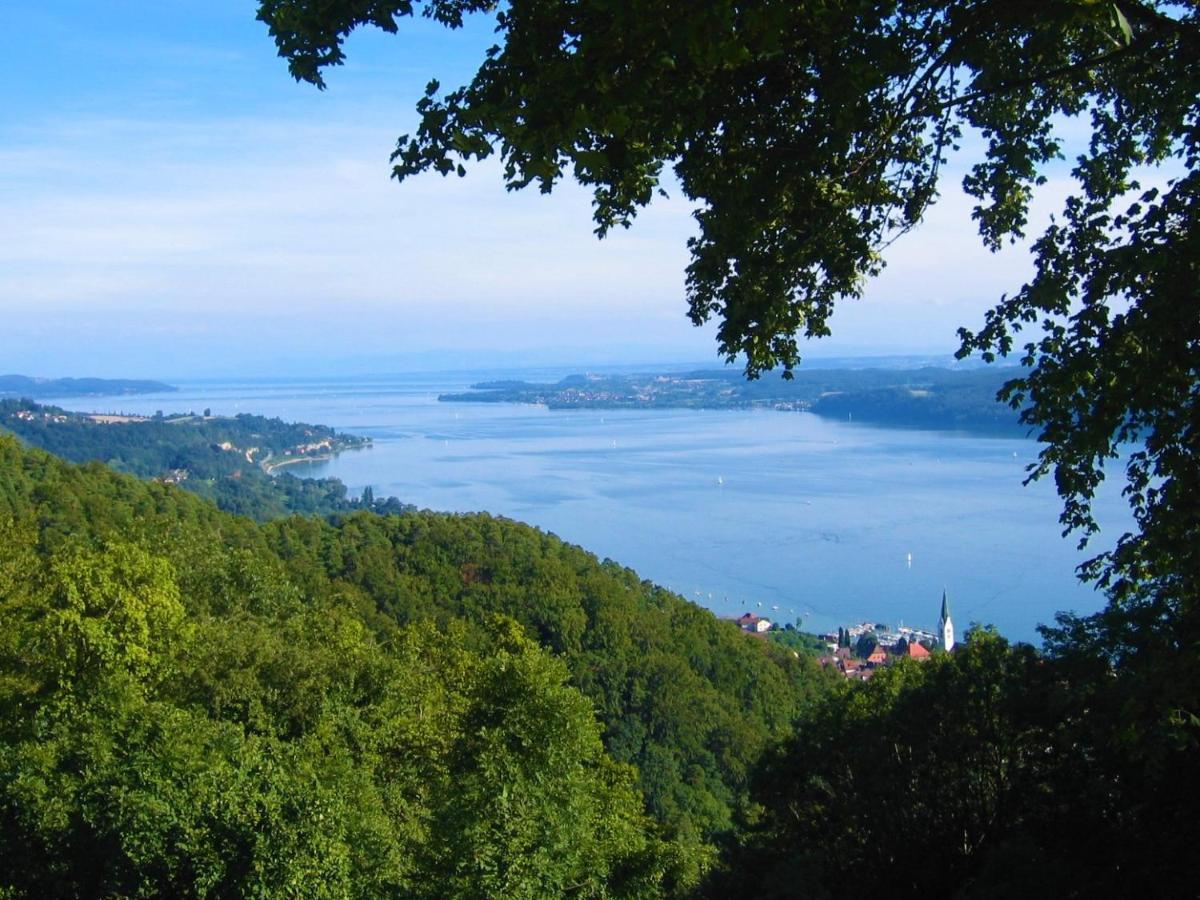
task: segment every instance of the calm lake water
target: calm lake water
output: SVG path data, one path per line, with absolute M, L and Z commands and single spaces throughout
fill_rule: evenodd
M 1022 487 L 1024 468 L 1037 454 L 1035 441 L 877 428 L 827 420 L 805 413 L 730 411 L 552 411 L 533 406 L 437 403 L 438 392 L 462 389 L 479 375 L 299 381 L 184 383 L 178 393 L 127 398 L 80 398 L 54 401 L 65 408 L 96 411 L 254 413 L 325 424 L 374 438 L 374 447 L 290 472 L 341 478 L 355 495 L 365 487 L 429 509 L 463 512 L 481 510 L 525 521 L 621 563 L 726 617 L 750 611 L 819 631 L 862 620 L 933 627 L 945 587 L 960 634 L 971 621 L 992 623 L 1011 638 L 1036 641 L 1035 627 L 1059 610 L 1095 611 L 1104 599 L 1074 578 L 1074 568 L 1084 557 L 1056 524 L 1060 505 L 1049 482 Z M 1110 526 L 1095 547 L 1104 549 L 1129 518 L 1115 489 L 1100 499 L 1100 522 Z

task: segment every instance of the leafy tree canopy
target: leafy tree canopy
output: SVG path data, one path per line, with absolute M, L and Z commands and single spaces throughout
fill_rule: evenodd
M 1009 383 L 1004 393 L 1047 443 L 1034 477 L 1054 471 L 1068 528 L 1093 533 L 1090 499 L 1122 442 L 1140 442 L 1123 458 L 1137 529 L 1087 571 L 1110 585 L 1119 601 L 1172 596 L 1164 615 L 1178 614 L 1178 597 L 1196 593 L 1200 525 L 1195 509 L 1200 342 L 1197 285 L 1200 116 L 1200 8 L 1194 0 L 1023 0 L 963 2 L 846 0 L 817 4 L 770 0 L 749 4 L 575 0 L 428 0 L 261 0 L 259 11 L 295 77 L 321 86 L 323 69 L 343 62 L 343 38 L 367 24 L 391 31 L 415 11 L 456 29 L 471 12 L 495 15 L 498 38 L 469 84 L 446 92 L 433 81 L 418 104 L 418 131 L 400 138 L 393 160 L 399 180 L 427 170 L 464 173 L 464 164 L 499 153 L 508 187 L 550 189 L 568 173 L 593 190 L 597 232 L 629 224 L 671 166 L 699 221 L 686 280 L 693 322 L 718 319 L 720 348 L 730 359 L 743 353 L 750 376 L 779 365 L 787 375 L 799 360 L 797 338 L 827 336 L 834 303 L 860 294 L 890 241 L 917 225 L 938 193 L 943 165 L 967 135 L 979 150 L 964 182 L 983 243 L 993 249 L 1025 235 L 1032 192 L 1065 149 L 1058 126 L 1071 119 L 1091 132 L 1071 171 L 1076 186 L 1060 215 L 1033 244 L 1035 276 L 994 308 L 979 331 L 961 330 L 961 354 L 1019 355 L 1033 370 Z M 1168 162 L 1175 176 L 1159 189 L 1138 184 L 1139 167 Z
M 1054 648 L 1045 656 L 1022 644 L 1011 646 L 993 630 L 972 626 L 958 650 L 920 662 L 902 659 L 877 670 L 869 682 L 850 683 L 809 711 L 792 739 L 766 755 L 757 772 L 756 794 L 765 809 L 760 820 L 743 831 L 727 865 L 713 874 L 702 896 L 793 897 L 799 895 L 818 897 L 860 896 L 877 889 L 882 877 L 894 896 L 993 898 L 1021 895 L 1067 897 L 1124 896 L 1150 881 L 1160 894 L 1188 893 L 1193 876 L 1185 861 L 1198 833 L 1191 814 L 1197 789 L 1195 724 L 1182 722 L 1177 710 L 1194 701 L 1194 689 L 1174 659 L 1157 669 L 1142 665 L 1111 671 L 1098 654 Z

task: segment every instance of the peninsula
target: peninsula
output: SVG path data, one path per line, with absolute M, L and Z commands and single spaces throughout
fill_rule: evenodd
M 256 415 L 214 416 L 210 412 L 147 416 L 74 412 L 25 400 L 0 400 L 0 431 L 9 431 L 27 443 L 74 462 L 102 461 L 121 472 L 177 485 L 213 500 L 220 508 L 262 520 L 295 513 L 330 515 L 366 506 L 379 512 L 398 512 L 407 507 L 395 499 L 348 499 L 345 484 L 334 478 L 300 478 L 278 470 L 292 464 L 326 460 L 344 451 L 370 447 L 370 438 L 340 433 L 329 426 L 288 422 Z

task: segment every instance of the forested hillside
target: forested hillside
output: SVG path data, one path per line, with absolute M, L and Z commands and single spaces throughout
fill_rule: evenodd
M 625 570 L 526 526 L 487 516 L 349 514 L 337 522 L 292 517 L 263 525 L 224 513 L 172 485 L 140 482 L 95 463 L 79 468 L 0 436 L 0 858 L 27 862 L 1 875 L 15 896 L 96 894 L 518 896 L 637 896 L 679 892 L 695 884 L 736 829 L 755 817 L 750 772 L 766 748 L 787 735 L 825 680 L 813 663 L 753 638 Z

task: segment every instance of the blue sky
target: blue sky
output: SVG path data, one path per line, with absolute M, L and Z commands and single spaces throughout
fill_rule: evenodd
M 456 34 L 420 19 L 405 21 L 398 37 L 370 31 L 351 37 L 347 65 L 328 73 L 325 93 L 291 80 L 251 2 L 78 2 L 7 0 L 0 9 L 0 32 L 10 36 L 8 73 L 0 91 L 0 371 L 32 374 L 172 377 L 541 364 L 715 361 L 714 328 L 696 329 L 686 319 L 683 285 L 692 210 L 676 193 L 644 212 L 630 231 L 595 240 L 587 194 L 567 183 L 552 195 L 504 192 L 495 164 L 481 164 L 465 179 L 426 176 L 398 186 L 387 177 L 394 138 L 414 126 L 413 104 L 431 76 L 448 86 L 467 81 L 493 36 L 485 19 Z M 811 356 L 950 352 L 958 324 L 977 324 L 1002 292 L 1018 287 L 1029 266 L 1021 247 L 995 255 L 981 249 L 953 175 L 926 225 L 891 248 L 888 268 L 859 302 L 844 304 L 833 319 L 834 337 L 809 346 Z M 1051 180 L 1040 213 L 1061 201 L 1062 186 Z

